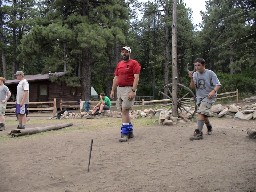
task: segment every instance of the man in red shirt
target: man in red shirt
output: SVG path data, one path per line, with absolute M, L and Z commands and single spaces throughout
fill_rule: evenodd
M 121 137 L 119 140 L 120 142 L 124 142 L 128 141 L 129 138 L 133 138 L 134 137 L 133 132 L 133 125 L 132 125 L 130 120 L 129 111 L 133 105 L 134 103 L 135 98 L 138 84 L 139 80 L 139 76 L 141 68 L 140 64 L 137 61 L 130 58 L 131 51 L 130 47 L 124 46 L 126 47 L 122 47 L 121 51 L 122 59 L 117 65 L 114 74 L 114 76 L 112 88 L 110 96 L 112 99 L 114 96 L 115 91 L 117 88 L 117 102 L 116 104 L 118 109 L 121 109 L 122 115 Z

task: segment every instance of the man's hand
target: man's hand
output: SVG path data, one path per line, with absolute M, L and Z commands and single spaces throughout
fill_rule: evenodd
M 214 97 L 216 93 L 215 90 L 212 90 L 208 95 L 209 100 L 210 99 Z
M 130 101 L 134 99 L 136 95 L 136 93 L 132 91 L 131 90 L 128 94 L 128 100 L 130 100 Z
M 188 76 L 191 78 L 193 78 L 193 75 L 194 71 L 188 71 Z
M 113 89 L 112 91 L 111 89 L 110 98 L 112 98 L 113 99 L 115 94 L 114 93 Z

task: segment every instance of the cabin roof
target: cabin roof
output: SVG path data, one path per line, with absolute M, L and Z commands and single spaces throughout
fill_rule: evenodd
M 38 81 L 47 80 L 51 78 L 49 77 L 60 77 L 65 75 L 67 73 L 65 72 L 56 72 L 54 73 L 43 74 L 29 75 L 25 75 L 25 80 L 26 78 L 28 82 Z M 19 82 L 19 81 L 15 79 L 13 80 L 7 80 L 5 81 L 5 85 L 18 84 Z

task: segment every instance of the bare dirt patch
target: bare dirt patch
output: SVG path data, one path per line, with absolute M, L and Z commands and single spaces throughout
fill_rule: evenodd
M 5 135 L 16 126 L 15 117 L 7 117 L 8 130 L 0 133 L 0 192 L 99 192 L 103 191 L 112 192 L 120 191 L 139 192 L 171 192 L 175 191 L 182 192 L 205 192 L 209 191 L 230 192 L 251 192 L 256 191 L 256 142 L 246 137 L 246 129 L 255 127 L 256 121 L 243 121 L 225 118 L 226 119 L 211 118 L 214 129 L 213 136 L 205 135 L 202 141 L 190 141 L 189 138 L 192 134 L 195 127 L 195 122 L 173 126 L 160 126 L 152 120 L 138 119 L 134 120 L 135 132 L 135 137 L 126 143 L 118 143 L 120 119 L 113 118 L 68 120 L 48 120 L 44 118 L 32 117 L 27 127 L 42 126 L 56 123 L 73 122 L 74 126 L 66 129 L 39 134 L 14 138 L 10 138 Z M 88 159 L 91 139 L 94 139 L 90 171 L 87 172 Z

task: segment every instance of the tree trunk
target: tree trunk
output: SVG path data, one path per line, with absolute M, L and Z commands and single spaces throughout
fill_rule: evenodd
M 81 71 L 81 78 L 82 96 L 81 100 L 90 100 L 91 96 L 91 65 L 92 61 L 91 54 L 89 50 L 85 48 L 85 49 L 82 50 L 82 62 L 80 67 Z
M 51 125 L 49 126 L 39 127 L 24 129 L 17 129 L 13 130 L 8 134 L 14 137 L 16 136 L 20 136 L 34 134 L 43 132 L 48 131 L 61 129 L 67 127 L 69 127 L 73 125 L 73 123 L 67 123 L 63 124 Z
M 169 65 L 171 61 L 170 50 L 170 40 L 169 31 L 169 27 L 166 23 L 165 32 L 166 32 L 165 35 L 166 43 L 165 50 L 166 60 L 164 64 L 164 85 L 168 84 L 169 82 Z M 168 89 L 165 89 L 164 92 L 166 94 L 168 94 Z
M 165 47 L 165 52 L 166 60 L 164 64 L 164 85 L 168 84 L 169 82 L 169 64 L 171 63 L 170 46 L 170 31 L 168 21 L 170 18 L 169 8 L 168 4 L 168 0 L 166 0 L 165 17 L 166 17 L 165 30 L 165 38 L 166 42 Z M 168 95 L 168 88 L 165 88 L 164 91 L 165 94 Z
M 113 80 L 114 76 L 114 71 L 119 59 L 119 49 L 118 44 L 116 40 L 116 38 L 113 46 L 111 50 L 113 51 L 107 55 L 112 55 L 110 56 L 109 57 L 109 65 L 107 74 L 108 74 L 106 85 L 106 91 L 105 89 L 106 93 L 104 94 L 108 95 L 110 94 L 112 87 Z
M 6 59 L 5 54 L 3 49 L 1 52 L 2 57 L 2 61 L 3 73 L 3 77 L 7 78 L 6 74 L 7 75 L 6 73 L 7 71 L 6 63 Z
M 17 42 L 16 29 L 18 29 L 14 26 L 13 25 L 12 33 L 13 37 L 12 35 L 13 41 L 13 74 L 17 73 L 16 72 L 19 68 L 19 66 L 17 60 Z M 16 21 L 17 11 L 14 11 L 13 12 L 13 16 L 12 14 L 13 20 L 14 23 Z M 15 9 L 17 6 L 17 0 L 13 0 L 13 2 L 14 10 L 15 10 Z
M 172 90 L 172 114 L 174 117 L 178 117 L 178 113 L 177 98 L 177 85 L 178 81 L 177 64 L 177 27 L 176 23 L 177 19 L 177 9 L 176 4 L 177 6 L 177 1 L 175 0 L 173 2 L 173 16 L 172 33 L 172 85 L 173 83 Z

